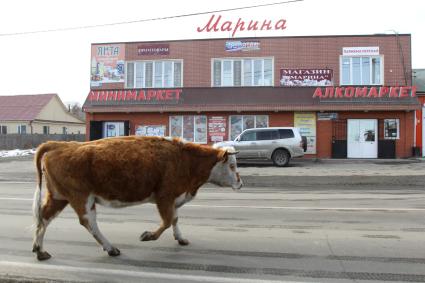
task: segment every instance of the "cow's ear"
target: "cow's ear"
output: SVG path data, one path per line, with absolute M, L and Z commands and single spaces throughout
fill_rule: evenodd
M 220 161 L 224 163 L 227 162 L 228 158 L 228 154 L 227 150 L 220 150 L 217 156 L 219 162 Z

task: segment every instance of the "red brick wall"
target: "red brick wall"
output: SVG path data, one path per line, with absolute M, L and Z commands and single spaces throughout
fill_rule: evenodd
M 412 148 L 414 145 L 414 122 L 415 116 L 414 111 L 406 112 L 401 112 L 390 111 L 386 112 L 338 112 L 339 119 L 400 119 L 400 136 L 396 143 L 396 158 L 406 158 L 412 156 Z M 322 158 L 331 158 L 331 152 L 332 123 L 325 121 L 317 121 L 317 157 Z M 383 133 L 380 131 L 380 138 L 382 138 Z
M 269 115 L 269 127 L 288 126 L 294 126 L 294 112 L 265 113 L 259 112 L 234 113 L 224 112 L 207 112 L 205 113 L 140 113 L 105 113 L 87 114 L 87 121 L 91 120 L 100 121 L 119 121 L 130 120 L 130 134 L 135 135 L 135 126 L 140 124 L 149 125 L 166 125 L 166 135 L 169 135 L 169 116 L 176 115 L 196 115 L 217 116 L 244 115 Z M 339 119 L 400 119 L 400 136 L 396 143 L 396 158 L 406 158 L 412 156 L 412 148 L 414 145 L 414 127 L 415 111 L 405 112 L 386 111 L 388 112 L 338 112 Z M 316 128 L 317 141 L 316 142 L 317 155 L 310 155 L 307 157 L 331 158 L 332 150 L 332 121 L 317 121 Z M 89 122 L 87 122 L 87 140 L 90 136 L 90 132 Z M 227 123 L 225 140 L 228 138 L 228 129 L 229 125 Z M 379 137 L 382 138 L 383 132 L 379 131 Z
M 334 84 L 339 86 L 339 62 L 343 47 L 379 46 L 380 52 L 384 57 L 384 80 L 386 85 L 405 85 L 404 78 L 398 44 L 394 35 L 389 36 L 329 36 L 307 37 L 290 37 L 256 38 L 251 40 L 260 40 L 260 50 L 241 52 L 226 52 L 224 47 L 227 39 L 169 41 L 170 49 L 170 55 L 141 56 L 137 55 L 137 46 L 144 42 L 126 43 L 126 61 L 141 60 L 183 59 L 183 87 L 211 87 L 211 58 L 259 57 L 274 57 L 274 85 L 279 87 L 280 68 L 331 68 L 334 72 Z M 406 71 L 409 75 L 407 84 L 411 85 L 411 35 L 400 35 L 400 40 L 402 47 L 405 61 Z M 104 84 L 102 88 L 122 88 L 125 84 Z

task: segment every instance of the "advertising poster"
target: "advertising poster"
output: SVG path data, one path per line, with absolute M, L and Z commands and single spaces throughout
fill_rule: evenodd
M 194 142 L 194 121 L 193 116 L 183 116 L 183 139 L 187 141 Z
M 195 116 L 195 142 L 200 143 L 207 143 L 207 120 L 206 116 Z
M 289 69 L 283 68 L 285 69 L 280 69 L 280 85 L 283 86 L 333 86 L 333 71 L 330 69 Z
M 295 112 L 294 115 L 294 127 L 298 128 L 300 130 L 300 134 L 307 137 L 307 149 L 306 154 L 316 154 L 316 113 L 312 112 Z
M 138 136 L 158 136 L 163 137 L 165 136 L 166 126 L 164 125 L 145 125 L 147 126 L 141 125 L 137 125 L 136 128 L 135 134 Z
M 220 142 L 225 141 L 227 120 L 225 116 L 209 116 L 208 119 L 208 141 L 211 142 Z
M 109 44 L 105 45 L 92 45 L 91 54 L 91 86 L 96 87 L 106 83 L 115 83 L 124 82 L 125 77 L 125 64 L 124 60 L 125 56 L 125 49 L 124 44 Z

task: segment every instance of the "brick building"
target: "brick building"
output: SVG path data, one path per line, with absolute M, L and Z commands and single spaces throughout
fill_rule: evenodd
M 415 145 L 415 112 L 420 106 L 412 86 L 411 67 L 411 36 L 407 34 L 389 35 L 307 36 L 230 39 L 216 39 L 92 44 L 91 73 L 91 90 L 83 106 L 87 116 L 87 137 L 94 139 L 119 135 L 153 135 L 176 136 L 199 143 L 212 143 L 223 140 L 233 139 L 244 129 L 253 127 L 294 126 L 300 128 L 302 134 L 308 137 L 308 156 L 323 158 L 404 158 L 412 155 L 412 149 Z

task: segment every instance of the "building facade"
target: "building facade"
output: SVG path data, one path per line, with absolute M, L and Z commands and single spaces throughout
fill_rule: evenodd
M 420 107 L 412 81 L 411 70 L 411 35 L 320 36 L 190 40 L 151 42 L 106 43 L 92 44 L 91 70 L 91 90 L 83 107 L 86 113 L 87 137 L 93 139 L 121 135 L 145 135 L 176 136 L 191 141 L 204 144 L 233 139 L 245 129 L 254 127 L 295 126 L 308 138 L 307 156 L 323 158 L 402 158 L 411 156 L 415 141 L 415 111 Z
M 26 95 L 4 96 L 0 96 L 0 134 L 85 134 L 86 128 L 84 121 L 69 113 L 57 94 L 40 94 L 36 95 Z

